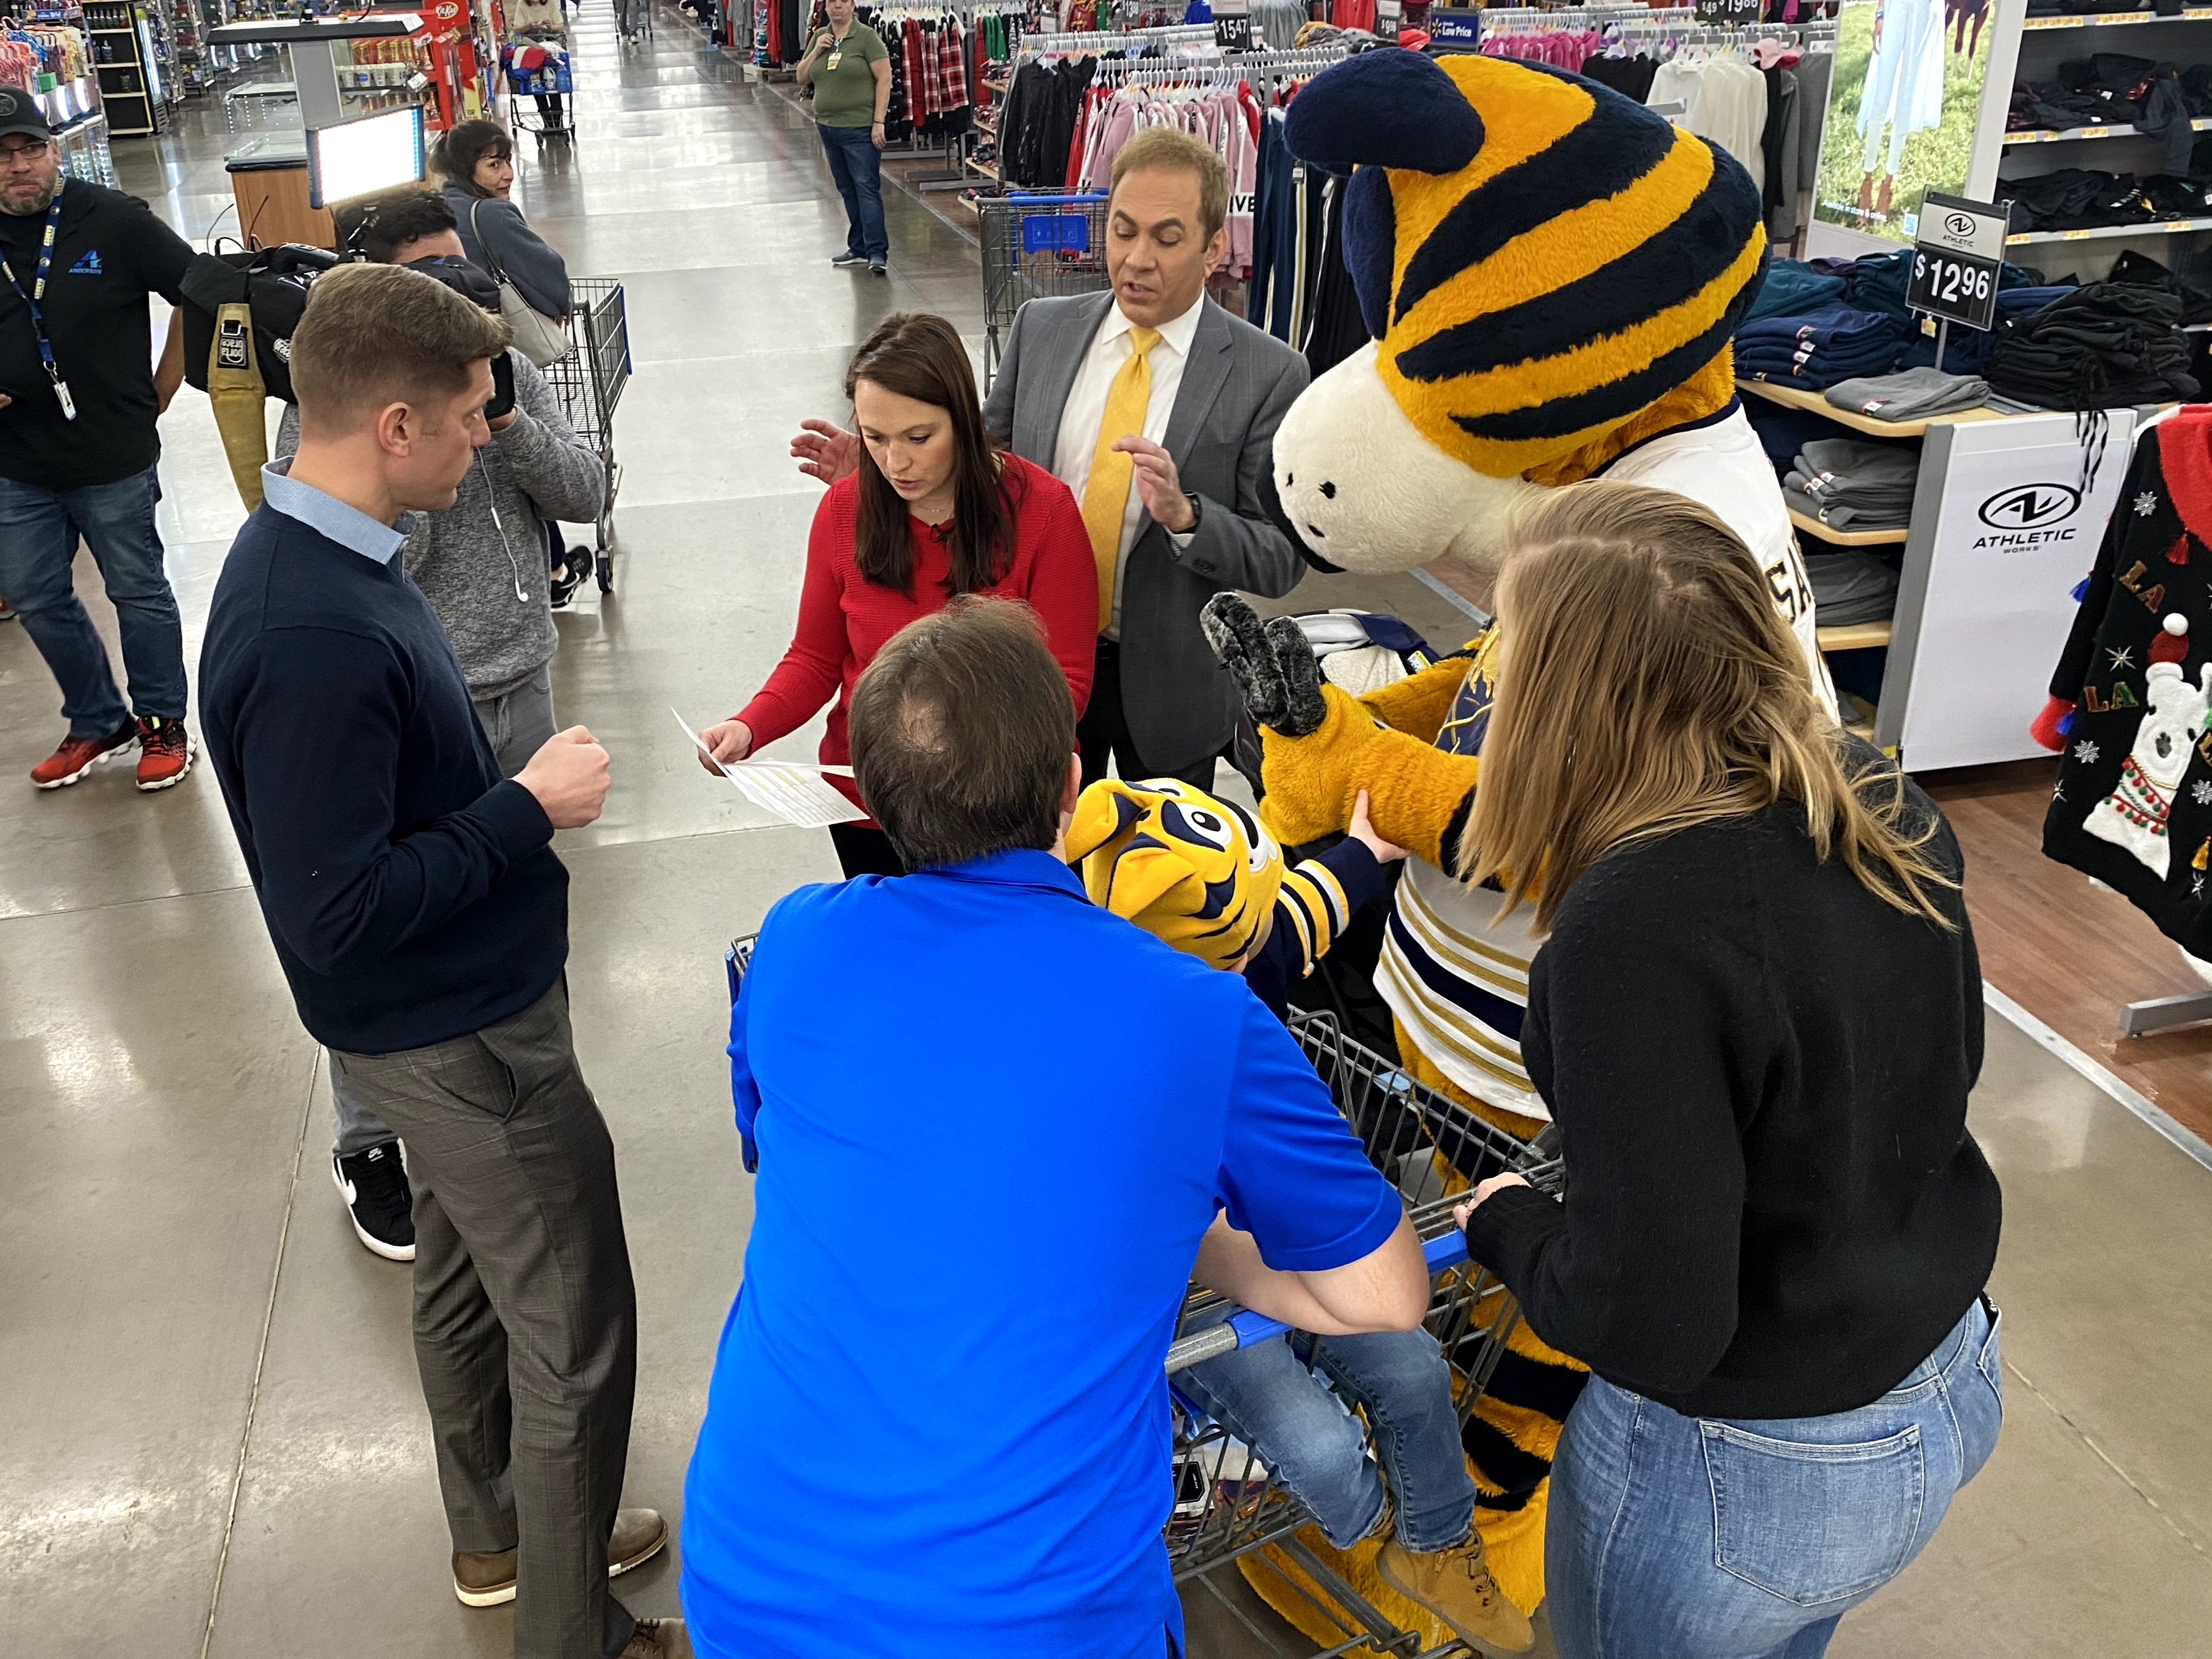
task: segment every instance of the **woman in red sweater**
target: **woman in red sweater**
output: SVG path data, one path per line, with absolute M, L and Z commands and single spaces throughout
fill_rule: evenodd
M 1097 623 L 1097 574 L 1080 510 L 1067 487 L 1044 469 L 990 445 L 968 355 L 952 325 L 933 314 L 904 313 L 888 316 L 854 354 L 846 380 L 865 453 L 857 471 L 833 484 L 812 521 L 794 640 L 765 684 L 738 714 L 700 734 L 718 761 L 740 760 L 799 727 L 836 696 L 818 754 L 824 765 L 848 763 L 847 705 L 856 679 L 884 643 L 903 627 L 965 592 L 1027 601 L 1038 614 L 1080 715 L 1090 691 Z M 872 821 L 833 826 L 830 831 L 846 875 L 905 873 L 887 839 Z M 860 805 L 849 779 L 830 780 Z

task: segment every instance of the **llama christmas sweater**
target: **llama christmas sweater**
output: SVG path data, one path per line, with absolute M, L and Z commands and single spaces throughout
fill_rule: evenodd
M 2155 422 L 2139 434 L 2124 489 L 2100 546 L 2036 733 L 2047 745 L 2061 748 L 2062 766 L 2044 829 L 2045 854 L 2106 883 L 2148 915 L 2166 935 L 2196 955 L 2212 956 L 2212 917 L 2208 917 L 2207 866 L 2212 864 L 2212 409 L 2196 405 Z

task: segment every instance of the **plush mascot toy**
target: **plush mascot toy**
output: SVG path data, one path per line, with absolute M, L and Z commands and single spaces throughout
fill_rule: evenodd
M 1510 60 L 1382 50 L 1334 64 L 1300 91 L 1288 116 L 1287 143 L 1303 161 L 1349 178 L 1344 210 L 1344 252 L 1373 343 L 1316 381 L 1285 418 L 1273 452 L 1282 506 L 1318 564 L 1364 573 L 1411 569 L 1445 555 L 1494 563 L 1513 507 L 1533 491 L 1601 476 L 1673 490 L 1706 504 L 1752 548 L 1804 650 L 1815 688 L 1833 705 L 1814 635 L 1812 599 L 1775 475 L 1735 398 L 1729 337 L 1755 295 L 1766 258 L 1759 193 L 1736 161 L 1608 88 L 1562 72 Z M 1408 1073 L 1511 1132 L 1534 1134 L 1548 1117 L 1521 1063 L 1518 1043 L 1535 939 L 1529 906 L 1498 924 L 1498 895 L 1468 888 L 1457 873 L 1495 684 L 1496 629 L 1435 665 L 1358 700 L 1319 681 L 1311 651 L 1292 622 L 1261 625 L 1242 599 L 1224 594 L 1208 604 L 1206 628 L 1263 732 L 1263 822 L 1291 847 L 1345 830 L 1361 788 L 1379 835 L 1412 849 L 1376 973 Z M 1587 1373 L 1522 1327 L 1468 1422 L 1464 1443 L 1480 1492 L 1477 1521 L 1500 1588 L 1527 1611 L 1541 1601 L 1546 1481 L 1559 1430 Z M 1369 1546 L 1340 1554 L 1310 1533 L 1303 1540 L 1401 1625 L 1438 1643 L 1445 1635 L 1378 1579 Z M 1340 1640 L 1268 1571 L 1252 1572 L 1255 1588 L 1325 1645 Z

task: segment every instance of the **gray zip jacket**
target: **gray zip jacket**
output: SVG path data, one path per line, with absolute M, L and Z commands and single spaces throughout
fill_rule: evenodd
M 606 479 L 603 462 L 568 425 L 556 394 L 538 370 L 518 352 L 509 350 L 518 398 L 514 419 L 477 453 L 452 508 L 419 514 L 403 550 L 405 566 L 447 629 L 472 698 L 482 702 L 506 695 L 532 679 L 554 655 L 558 643 L 550 605 L 548 520 L 593 523 L 604 503 Z M 286 407 L 276 449 L 280 457 L 295 453 L 298 441 L 298 409 Z

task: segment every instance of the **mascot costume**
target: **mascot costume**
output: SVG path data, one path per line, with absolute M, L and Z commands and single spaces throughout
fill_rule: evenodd
M 1736 398 L 1729 340 L 1761 283 L 1766 254 L 1759 192 L 1735 160 L 1608 88 L 1560 71 L 1511 60 L 1380 49 L 1329 67 L 1297 94 L 1285 133 L 1294 155 L 1348 179 L 1344 252 L 1372 343 L 1310 386 L 1279 430 L 1273 458 L 1283 511 L 1322 568 L 1364 572 L 1410 570 L 1445 555 L 1494 566 L 1512 507 L 1531 492 L 1600 476 L 1669 489 L 1706 504 L 1751 547 L 1832 710 L 1834 696 L 1814 637 L 1813 600 L 1776 477 Z M 1262 732 L 1262 821 L 1285 847 L 1344 831 L 1363 787 L 1377 833 L 1414 853 L 1398 886 L 1376 976 L 1408 1073 L 1512 1133 L 1533 1136 L 1549 1118 L 1519 1060 L 1534 921 L 1530 906 L 1498 923 L 1498 895 L 1468 888 L 1456 874 L 1492 696 L 1493 628 L 1453 656 L 1359 699 L 1320 681 L 1311 648 L 1289 618 L 1262 627 L 1240 598 L 1209 601 L 1205 626 Z M 1464 1431 L 1490 1565 L 1503 1590 L 1527 1612 L 1542 1600 L 1543 1525 L 1551 1455 L 1586 1371 L 1520 1327 Z M 1392 1619 L 1433 1644 L 1449 1634 L 1379 1580 L 1374 1541 L 1337 1553 L 1310 1528 L 1302 1540 Z M 1325 1646 L 1340 1640 L 1276 1576 L 1310 1586 L 1286 1555 L 1247 1572 L 1261 1595 Z

